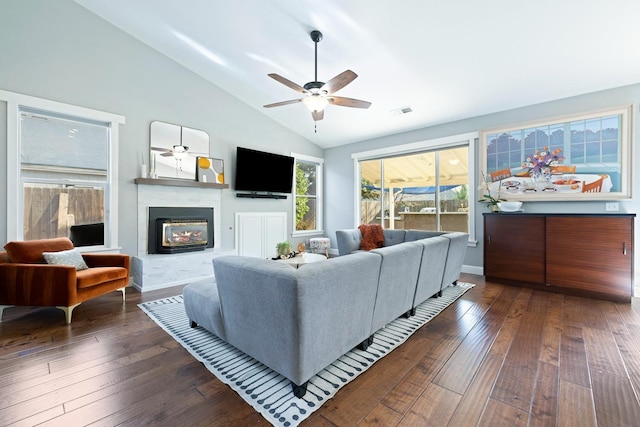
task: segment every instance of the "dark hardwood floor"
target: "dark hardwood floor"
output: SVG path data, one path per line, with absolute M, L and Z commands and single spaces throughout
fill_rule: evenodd
M 637 297 L 629 305 L 488 283 L 481 276 L 463 275 L 461 279 L 478 285 L 415 334 L 409 340 L 341 390 L 301 425 L 316 426 L 380 425 L 385 426 L 640 426 L 640 301 Z M 138 303 L 181 293 L 181 287 L 141 294 L 129 289 L 125 305 L 118 292 L 81 304 L 74 312 L 72 325 L 64 325 L 64 314 L 57 309 L 16 307 L 5 310 L 0 329 L 0 425 L 32 426 L 37 425 L 74 426 L 83 425 L 252 426 L 269 425 L 260 415 L 184 350 L 137 307 Z

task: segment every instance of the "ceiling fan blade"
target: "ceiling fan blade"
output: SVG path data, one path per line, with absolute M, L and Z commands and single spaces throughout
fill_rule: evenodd
M 167 152 L 171 153 L 172 150 L 170 149 L 158 147 L 150 146 L 151 151 Z
M 370 108 L 371 102 L 350 98 L 342 97 L 338 97 L 332 96 L 327 98 L 330 104 L 335 105 L 347 107 L 360 108 L 365 108 L 363 109 Z
M 336 92 L 344 87 L 351 82 L 357 77 L 356 73 L 350 70 L 346 70 L 333 78 L 323 85 L 322 89 L 327 91 L 327 94 L 330 95 Z
M 324 110 L 320 110 L 318 111 L 314 111 L 312 112 L 312 116 L 314 121 L 319 121 L 323 119 L 324 117 Z
M 291 100 L 278 102 L 270 104 L 265 105 L 262 107 L 269 108 L 276 107 L 286 105 L 302 102 L 302 99 L 294 99 L 296 100 Z
M 300 93 L 306 93 L 307 91 L 301 86 L 277 74 L 273 73 L 269 74 L 268 75 L 268 76 L 281 83 Z

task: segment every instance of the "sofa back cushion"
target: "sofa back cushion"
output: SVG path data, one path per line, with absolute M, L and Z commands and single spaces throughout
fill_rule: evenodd
M 345 230 L 336 230 L 336 238 L 339 256 L 350 254 L 355 251 L 359 250 L 360 246 L 360 242 L 362 237 L 359 229 L 349 229 Z
M 443 235 L 445 232 L 434 231 L 418 230 L 411 229 L 406 231 L 404 241 L 415 241 L 427 238 L 429 238 Z
M 384 246 L 392 246 L 401 243 L 405 242 L 405 230 L 401 229 L 385 229 L 383 233 L 384 235 Z
M 42 252 L 55 252 L 73 249 L 74 247 L 70 239 L 64 237 L 59 238 L 45 239 L 26 241 L 14 241 L 7 243 L 4 247 L 12 263 L 46 263 Z

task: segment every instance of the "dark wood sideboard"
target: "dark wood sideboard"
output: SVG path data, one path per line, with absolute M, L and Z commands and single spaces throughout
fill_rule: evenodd
M 510 285 L 527 286 L 550 291 L 625 302 L 631 302 L 633 279 L 634 223 L 635 214 L 535 214 L 513 213 L 485 213 L 484 218 L 484 274 L 488 280 Z

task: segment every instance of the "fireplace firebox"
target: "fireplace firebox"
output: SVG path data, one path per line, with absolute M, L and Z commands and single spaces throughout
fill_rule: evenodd
M 160 218 L 156 220 L 156 229 L 157 243 L 159 253 L 171 253 L 203 250 L 207 247 L 208 229 L 208 223 L 206 219 L 186 219 Z
M 183 207 L 149 207 L 148 248 L 148 254 L 169 254 L 203 250 L 214 246 L 213 238 L 214 234 L 213 225 L 213 208 Z

